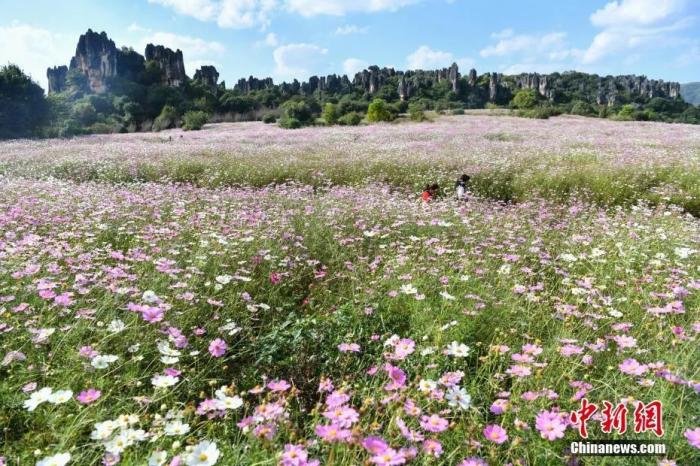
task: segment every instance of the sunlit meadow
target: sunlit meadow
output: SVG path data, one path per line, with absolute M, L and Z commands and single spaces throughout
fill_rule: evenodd
M 700 464 L 700 222 L 700 127 L 565 117 L 543 121 L 475 115 L 441 118 L 432 123 L 284 130 L 260 123 L 209 125 L 203 131 L 91 136 L 69 140 L 17 141 L 0 144 L 0 465 L 401 465 Z M 599 412 L 587 423 L 591 439 L 661 440 L 669 447 L 666 456 L 630 458 L 575 458 L 566 449 L 580 435 L 568 416 L 583 400 L 627 405 L 630 425 L 626 434 L 602 433 Z M 662 401 L 664 437 L 632 431 L 635 402 Z M 450 195 L 453 181 L 465 171 L 473 176 L 470 199 L 462 202 Z M 438 181 L 445 196 L 427 204 L 418 200 L 422 184 Z

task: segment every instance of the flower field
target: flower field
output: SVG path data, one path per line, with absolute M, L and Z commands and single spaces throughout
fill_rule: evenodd
M 15 141 L 0 146 L 0 465 L 401 465 L 700 464 L 700 222 L 692 215 L 700 205 L 700 130 L 690 126 L 564 118 L 541 121 L 486 116 L 448 117 L 432 123 L 285 131 L 258 123 L 209 126 L 200 132 L 93 136 L 64 141 Z M 569 417 L 585 399 L 601 408 L 587 421 L 588 438 L 662 441 L 668 449 L 664 456 L 578 458 L 566 450 L 582 428 Z M 449 197 L 421 204 L 416 187 L 437 180 L 445 187 L 464 171 L 473 175 L 474 197 L 465 203 Z M 635 431 L 637 404 L 658 400 L 663 407 L 662 434 Z M 629 410 L 627 432 L 602 432 L 604 400 Z

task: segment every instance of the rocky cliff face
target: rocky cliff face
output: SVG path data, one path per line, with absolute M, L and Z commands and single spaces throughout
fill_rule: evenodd
M 213 88 L 217 86 L 219 76 L 218 72 L 214 66 L 205 65 L 196 70 L 194 76 L 194 80 L 202 83 L 208 87 Z
M 267 78 L 259 79 L 251 76 L 247 79 L 243 78 L 239 79 L 236 85 L 234 85 L 234 89 L 239 91 L 245 93 L 262 90 L 273 86 L 273 82 L 272 78 Z
M 161 45 L 146 44 L 145 56 L 146 60 L 155 62 L 162 71 L 163 75 L 162 84 L 173 87 L 178 87 L 184 84 L 187 78 L 185 71 L 182 51 L 178 49 L 175 51 Z
M 89 29 L 86 33 L 80 36 L 76 50 L 75 56 L 70 60 L 70 70 L 76 69 L 83 73 L 86 77 L 90 90 L 96 93 L 105 93 L 108 89 L 108 79 L 117 75 L 117 49 L 113 41 L 108 38 L 105 32 L 99 34 Z
M 65 89 L 66 81 L 68 70 L 67 66 L 63 65 L 47 69 L 48 89 L 48 94 L 54 93 L 61 92 Z

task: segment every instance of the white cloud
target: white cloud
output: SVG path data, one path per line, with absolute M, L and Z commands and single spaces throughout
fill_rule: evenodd
M 594 26 L 603 27 L 610 27 L 646 25 L 654 24 L 671 16 L 682 11 L 685 5 L 685 0 L 623 0 L 609 2 L 601 9 L 594 12 L 590 17 L 591 22 Z
M 350 77 L 350 79 L 358 72 L 366 68 L 370 65 L 365 61 L 360 59 L 354 58 L 347 58 L 343 63 L 343 69 L 344 73 Z
M 325 65 L 325 60 L 328 50 L 320 47 L 314 44 L 302 43 L 282 45 L 273 51 L 273 57 L 276 65 L 275 70 L 275 79 L 279 81 L 282 80 L 290 80 L 294 78 L 305 80 L 311 75 L 321 72 Z
M 221 56 L 225 51 L 225 47 L 221 43 L 214 41 L 206 41 L 200 38 L 166 32 L 154 32 L 141 38 L 140 42 L 141 50 L 145 49 L 146 44 L 151 43 L 157 45 L 162 45 L 175 50 L 180 49 L 183 53 L 186 71 L 191 77 L 195 70 L 203 64 L 213 64 L 213 58 Z
M 179 14 L 190 16 L 202 21 L 210 20 L 215 17 L 220 7 L 216 2 L 209 0 L 148 0 L 149 3 L 156 4 L 171 8 Z
M 342 16 L 349 13 L 372 13 L 384 11 L 395 11 L 406 6 L 416 3 L 421 0 L 314 0 L 286 0 L 285 3 L 290 10 L 307 17 L 312 16 L 323 15 Z
M 422 0 L 269 0 L 148 0 L 149 3 L 160 5 L 173 10 L 178 14 L 192 17 L 202 21 L 215 21 L 221 28 L 243 29 L 257 27 L 264 29 L 270 25 L 270 16 L 275 10 L 283 8 L 305 17 L 322 15 L 343 16 L 350 13 L 373 13 L 387 11 L 395 11 L 408 5 L 416 3 Z
M 270 32 L 266 35 L 264 39 L 255 43 L 256 47 L 277 47 L 279 44 L 279 40 L 275 33 Z
M 337 35 L 363 34 L 368 32 L 369 28 L 367 27 L 359 27 L 355 25 L 345 25 L 337 28 L 335 32 L 336 36 Z
M 202 21 L 216 21 L 221 28 L 242 29 L 257 27 L 265 28 L 270 24 L 269 16 L 271 12 L 277 5 L 277 0 L 148 0 L 148 2 L 170 8 L 179 14 L 192 17 Z
M 656 48 L 668 46 L 674 42 L 675 38 L 672 33 L 689 27 L 695 20 L 691 17 L 681 17 L 686 3 L 682 0 L 622 0 L 608 3 L 602 8 L 594 12 L 590 17 L 591 23 L 595 26 L 603 28 L 593 39 L 591 43 L 584 53 L 582 59 L 583 63 L 595 63 L 606 57 L 623 53 L 632 53 L 652 44 Z
M 482 57 L 499 56 L 503 56 L 523 52 L 530 54 L 560 52 L 566 49 L 566 33 L 562 32 L 553 32 L 541 35 L 530 35 L 526 34 L 514 35 L 512 30 L 509 29 L 492 35 L 493 38 L 499 39 L 497 43 L 486 47 L 479 52 Z
M 242 29 L 260 26 L 263 28 L 268 27 L 270 22 L 269 17 L 270 13 L 276 5 L 276 0 L 223 0 L 220 5 L 221 6 L 216 23 L 221 27 L 225 28 Z
M 11 63 L 16 64 L 46 91 L 48 91 L 48 82 L 46 76 L 46 71 L 48 67 L 60 65 L 68 65 L 70 58 L 74 55 L 76 40 L 72 38 L 16 21 L 12 21 L 9 26 L 0 26 L 0 43 L 3 44 L 2 54 L 0 58 L 0 65 Z
M 412 70 L 416 70 L 420 69 L 427 70 L 449 67 L 453 62 L 457 63 L 459 67 L 463 69 L 474 66 L 474 60 L 467 57 L 459 58 L 455 58 L 452 53 L 438 50 L 434 50 L 427 46 L 423 45 L 406 57 L 408 69 Z

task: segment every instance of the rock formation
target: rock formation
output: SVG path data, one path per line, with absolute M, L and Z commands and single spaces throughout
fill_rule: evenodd
M 469 86 L 475 86 L 477 82 L 477 74 L 476 70 L 473 68 L 469 71 L 468 78 L 468 82 Z
M 499 79 L 499 74 L 491 72 L 489 76 L 489 102 L 495 102 L 498 95 Z
M 205 65 L 196 70 L 194 76 L 194 80 L 200 82 L 206 86 L 210 88 L 216 88 L 218 82 L 219 74 L 215 67 L 209 65 Z
M 96 93 L 105 93 L 108 89 L 108 79 L 117 76 L 117 49 L 113 41 L 108 38 L 105 32 L 99 34 L 89 29 L 86 33 L 80 36 L 76 50 L 75 56 L 70 60 L 70 70 L 76 69 L 83 73 L 86 77 L 90 90 Z
M 47 69 L 48 89 L 49 94 L 61 92 L 65 89 L 66 81 L 68 70 L 67 66 L 63 65 Z
M 250 76 L 247 80 L 244 78 L 239 79 L 236 85 L 234 85 L 234 89 L 243 93 L 247 93 L 251 92 L 265 89 L 274 86 L 272 78 L 266 78 L 260 79 Z
M 173 87 L 178 87 L 184 84 L 187 78 L 185 72 L 183 57 L 181 50 L 174 51 L 161 45 L 147 44 L 145 52 L 145 56 L 146 60 L 155 62 L 162 71 L 163 75 L 162 84 Z

